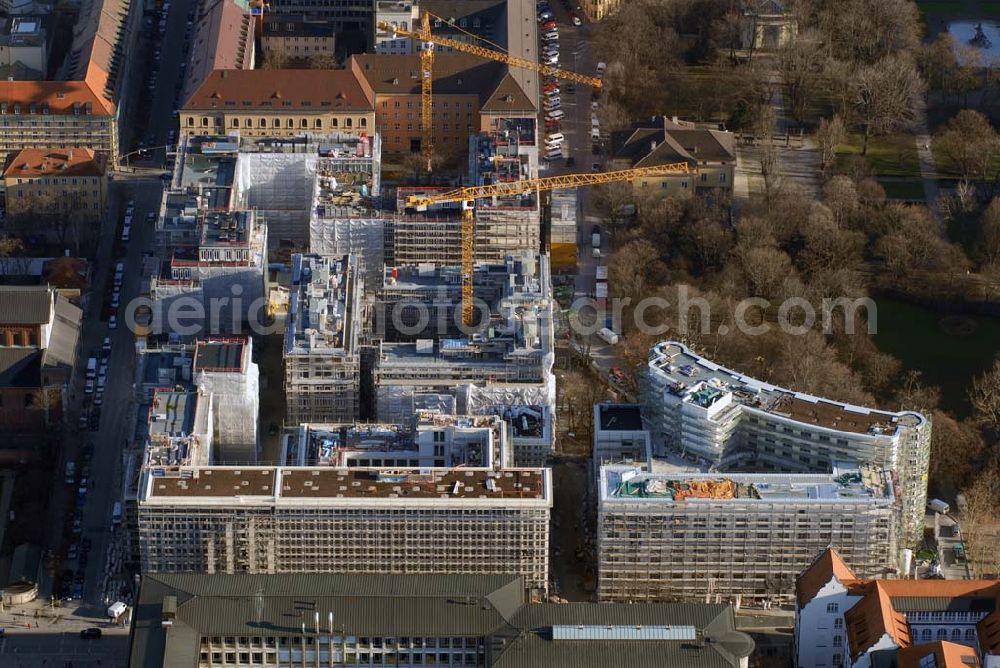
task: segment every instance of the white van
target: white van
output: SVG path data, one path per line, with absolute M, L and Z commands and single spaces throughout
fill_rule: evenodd
M 549 134 L 546 140 L 548 144 L 548 142 L 558 142 L 560 143 L 564 141 L 565 138 L 562 132 L 555 133 Z
M 544 156 L 547 161 L 561 160 L 563 157 L 561 150 L 557 149 L 553 150 L 547 152 Z
M 561 109 L 557 109 L 546 112 L 546 118 L 554 120 L 562 119 L 565 114 Z

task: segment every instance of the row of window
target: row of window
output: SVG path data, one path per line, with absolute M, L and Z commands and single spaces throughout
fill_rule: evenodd
M 303 118 L 299 120 L 298 127 L 302 129 L 309 129 L 308 119 Z M 316 118 L 313 123 L 313 129 L 323 129 L 323 119 Z M 258 128 L 268 128 L 269 124 L 266 118 L 260 118 L 257 124 Z M 284 126 L 289 129 L 295 129 L 295 119 L 287 118 Z M 207 128 L 213 123 L 209 117 L 202 117 L 201 126 Z M 273 118 L 270 127 L 281 128 L 282 124 L 280 118 Z M 354 120 L 346 117 L 343 127 L 348 128 L 354 128 Z M 249 128 L 254 127 L 253 119 L 247 117 L 244 121 L 244 127 Z M 361 117 L 357 125 L 362 128 L 367 128 L 367 118 Z M 332 118 L 330 127 L 339 128 L 339 118 Z M 195 127 L 194 117 L 187 117 L 187 127 Z M 239 119 L 233 118 L 231 122 L 231 127 L 236 128 L 240 127 Z

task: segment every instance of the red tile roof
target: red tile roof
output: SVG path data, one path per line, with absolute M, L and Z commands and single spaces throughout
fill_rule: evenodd
M 3 174 L 4 178 L 31 178 L 54 175 L 63 176 L 103 176 L 106 171 L 106 161 L 104 157 L 87 148 L 60 148 L 56 149 L 26 148 L 13 155 L 8 161 Z
M 897 655 L 897 668 L 920 668 L 922 659 L 930 655 L 934 656 L 936 661 L 935 668 L 973 668 L 980 665 L 978 656 L 974 648 L 968 646 L 946 641 L 937 641 L 930 643 L 918 645 L 901 649 Z
M 836 579 L 843 584 L 857 580 L 855 575 L 834 549 L 827 549 L 817 557 L 815 561 L 799 576 L 796 584 L 798 605 L 802 607 L 812 600 L 821 589 L 833 579 Z
M 855 660 L 878 642 L 883 636 L 888 635 L 897 647 L 905 647 L 911 644 L 909 627 L 905 615 L 893 609 L 890 597 L 881 586 L 884 581 L 873 581 L 865 586 L 866 594 L 844 616 L 851 658 Z
M 184 110 L 221 109 L 231 107 L 234 111 L 267 109 L 271 111 L 306 110 L 312 111 L 365 112 L 374 110 L 374 97 L 366 83 L 362 81 L 349 69 L 337 70 L 302 69 L 298 70 L 214 70 L 184 104 Z
M 35 114 L 43 114 L 46 107 L 50 114 L 74 114 L 74 110 L 77 106 L 81 115 L 86 114 L 89 105 L 90 113 L 97 115 L 110 115 L 114 113 L 114 105 L 101 94 L 94 93 L 104 88 L 94 88 L 85 81 L 5 81 L 0 81 L 0 105 L 7 107 L 2 113 L 8 115 L 18 113 L 15 105 L 20 105 L 19 113 L 25 115 L 32 113 L 31 106 L 35 104 Z

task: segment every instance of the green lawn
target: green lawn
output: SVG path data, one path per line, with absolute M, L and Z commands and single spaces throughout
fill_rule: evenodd
M 902 133 L 888 136 L 870 138 L 866 160 L 876 176 L 920 177 L 919 163 L 915 141 L 912 135 Z M 859 132 L 848 135 L 848 140 L 837 148 L 838 163 L 842 162 L 844 157 L 851 155 L 862 155 L 863 137 Z
M 923 202 L 925 194 L 924 195 L 923 180 L 884 181 L 879 182 L 885 190 L 887 197 L 891 199 Z

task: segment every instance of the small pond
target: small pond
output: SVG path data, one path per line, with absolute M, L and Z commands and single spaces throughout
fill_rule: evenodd
M 947 30 L 953 36 L 958 47 L 974 46 L 983 65 L 991 61 L 1000 59 L 1000 22 L 985 20 L 973 20 L 954 20 L 947 24 Z M 959 48 L 959 56 L 962 56 L 965 49 Z

